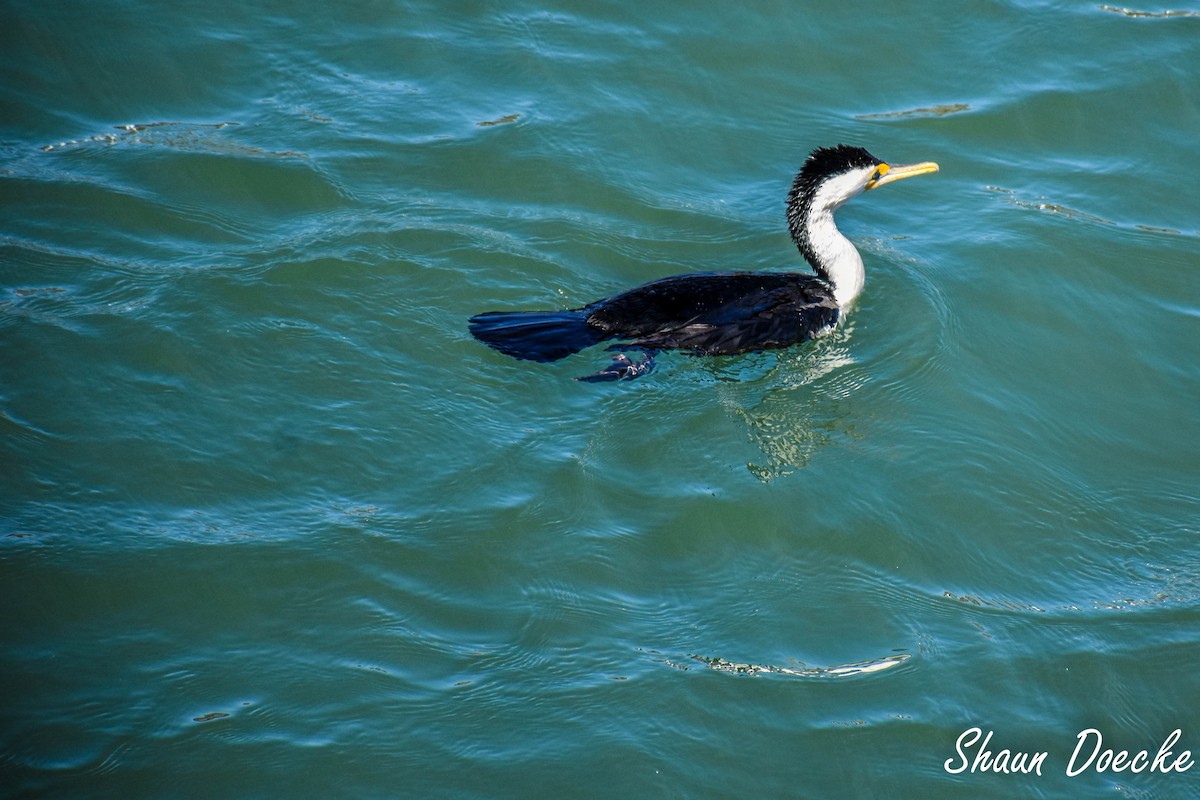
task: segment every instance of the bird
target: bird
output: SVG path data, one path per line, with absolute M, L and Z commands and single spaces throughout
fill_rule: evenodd
M 864 288 L 865 274 L 862 258 L 853 244 L 837 229 L 833 214 L 848 201 L 862 193 L 899 180 L 939 171 L 937 163 L 889 164 L 859 146 L 842 144 L 814 149 L 803 162 L 786 198 L 786 219 L 792 240 L 814 272 L 743 271 L 691 273 L 662 278 L 575 309 L 536 311 L 492 311 L 471 316 L 468 326 L 475 338 L 499 352 L 518 359 L 539 362 L 554 362 L 601 342 L 617 340 L 608 350 L 619 352 L 605 369 L 577 379 L 588 382 L 631 380 L 652 371 L 658 351 L 674 349 L 697 355 L 727 355 L 789 347 L 832 331 Z M 628 352 L 642 355 L 638 362 L 629 357 Z

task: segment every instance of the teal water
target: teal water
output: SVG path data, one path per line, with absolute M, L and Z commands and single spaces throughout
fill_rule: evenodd
M 1095 727 L 1113 749 L 1156 751 L 1173 730 L 1200 758 L 1200 454 L 1200 166 L 1200 9 L 1011 0 L 938 6 L 910 3 L 258 3 L 14 2 L 0 10 L 0 627 L 0 793 L 6 796 L 871 797 L 1196 797 L 1200 770 L 1065 774 L 1079 731 Z M 866 260 L 868 286 L 843 329 L 810 347 L 714 360 L 667 354 L 650 377 L 613 386 L 574 382 L 606 361 L 597 349 L 548 366 L 510 360 L 472 340 L 465 319 L 479 310 L 575 306 L 651 279 L 692 270 L 800 267 L 783 222 L 783 196 L 808 150 L 843 140 L 895 162 L 938 160 L 943 171 L 856 199 L 838 217 Z M 958 735 L 975 726 L 994 732 L 991 748 L 1047 753 L 1041 775 L 952 772 Z

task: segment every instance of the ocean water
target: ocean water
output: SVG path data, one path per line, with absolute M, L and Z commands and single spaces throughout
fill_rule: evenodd
M 1200 8 L 1004 0 L 956 4 L 512 2 L 172 3 L 13 0 L 0 9 L 0 479 L 0 795 L 15 797 L 1197 797 L 1200 775 L 1182 752 L 1200 749 L 1200 271 Z M 573 381 L 607 362 L 600 348 L 545 366 L 507 359 L 470 338 L 465 320 L 481 310 L 574 307 L 657 277 L 696 270 L 802 268 L 784 226 L 783 197 L 809 149 L 843 141 L 897 163 L 936 159 L 942 171 L 853 200 L 838 217 L 866 261 L 867 290 L 834 336 L 785 351 L 712 359 L 670 353 L 637 382 L 595 385 Z M 1148 755 L 1119 773 L 1103 749 Z

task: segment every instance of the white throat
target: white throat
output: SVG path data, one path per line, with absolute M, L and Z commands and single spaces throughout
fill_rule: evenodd
M 871 168 L 847 173 L 823 184 L 813 198 L 805 222 L 809 241 L 813 252 L 833 287 L 835 301 L 844 309 L 861 293 L 866 279 L 863 262 L 856 248 L 836 227 L 833 214 L 842 204 L 861 193 Z

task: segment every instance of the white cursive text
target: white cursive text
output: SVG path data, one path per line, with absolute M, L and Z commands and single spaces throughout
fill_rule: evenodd
M 988 731 L 973 759 L 969 763 L 965 749 L 974 746 L 984 734 L 980 728 L 974 727 L 964 731 L 957 739 L 955 747 L 959 764 L 952 766 L 954 759 L 947 759 L 943 769 L 952 774 L 957 774 L 969 769 L 973 774 L 977 771 L 1001 773 L 1035 773 L 1040 776 L 1042 766 L 1047 756 L 1047 752 L 1037 752 L 1032 754 L 1022 751 L 1013 752 L 1006 748 L 994 754 L 987 749 L 994 732 Z
M 1103 747 L 1103 737 L 1100 731 L 1094 728 L 1088 728 L 1077 734 L 1077 743 L 1066 770 L 1067 777 L 1075 777 L 1091 767 L 1098 773 L 1109 771 L 1122 772 L 1127 769 L 1131 772 L 1140 773 L 1148 768 L 1150 772 L 1186 772 L 1194 763 L 1190 750 L 1183 750 L 1175 758 L 1171 749 L 1182 735 L 1181 729 L 1175 729 L 1164 741 L 1152 760 L 1147 750 L 1142 750 L 1131 756 L 1127 750 L 1114 751 Z M 1094 744 L 1089 755 L 1080 763 L 1079 758 L 1085 750 L 1085 743 L 1094 738 Z
M 1076 777 L 1090 770 L 1096 773 L 1184 773 L 1196 764 L 1191 750 L 1175 748 L 1182 736 L 1182 729 L 1176 729 L 1166 736 L 1155 752 L 1149 749 L 1133 752 L 1106 747 L 1103 734 L 1097 728 L 1086 728 L 1077 734 L 1076 743 L 1065 770 L 1066 777 Z M 1028 752 L 1006 748 L 995 751 L 990 748 L 994 734 L 979 727 L 971 727 L 961 732 L 955 743 L 956 756 L 945 760 L 943 769 L 950 774 L 972 773 L 1035 774 L 1040 777 L 1049 753 L 1045 751 Z

